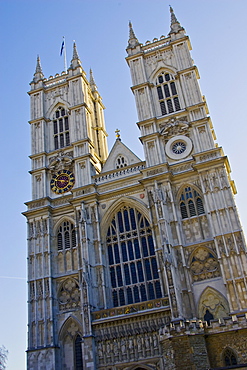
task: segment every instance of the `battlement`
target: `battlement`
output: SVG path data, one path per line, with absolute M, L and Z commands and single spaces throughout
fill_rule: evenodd
M 228 317 L 210 321 L 209 325 L 207 321 L 197 320 L 181 320 L 173 321 L 169 324 L 160 329 L 160 340 L 164 340 L 170 338 L 174 336 L 185 335 L 206 334 L 210 334 L 226 332 L 244 329 L 246 329 L 247 317 L 247 313 L 239 315 L 232 315 Z

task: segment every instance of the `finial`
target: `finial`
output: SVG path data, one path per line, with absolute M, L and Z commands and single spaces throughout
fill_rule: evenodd
M 72 57 L 73 61 L 75 59 L 79 59 L 79 56 L 77 51 L 75 39 L 73 42 L 73 59 Z
M 90 70 L 90 80 L 89 80 L 91 87 L 92 91 L 93 91 L 97 90 L 97 86 L 94 79 L 93 73 L 91 67 Z
M 44 77 L 42 70 L 42 69 L 39 56 L 38 54 L 37 59 L 36 67 L 34 75 L 33 82 L 35 82 L 35 83 L 43 79 Z
M 140 45 L 140 44 L 134 32 L 131 21 L 129 21 L 129 36 L 128 47 L 126 48 L 134 48 L 138 45 Z
M 42 69 L 39 55 L 37 55 L 37 61 L 35 73 L 42 73 Z
M 76 69 L 78 67 L 82 67 L 81 64 L 81 62 L 77 51 L 75 39 L 73 42 L 73 54 L 70 66 L 69 70 L 70 69 Z
M 136 38 L 132 25 L 131 21 L 129 21 L 129 38 L 131 39 L 132 38 Z
M 120 134 L 120 130 L 118 129 L 115 130 L 116 136 L 116 140 L 120 140 L 121 142 Z
M 171 5 L 169 5 L 170 9 L 171 19 L 171 27 L 170 25 L 171 31 L 170 29 L 169 35 L 173 33 L 174 34 L 178 33 L 179 31 L 183 31 L 182 33 L 184 34 L 185 31 L 183 27 L 181 26 L 174 13 L 174 11 Z
M 174 13 L 173 9 L 171 5 L 168 6 L 170 6 L 171 20 L 171 24 L 178 23 L 179 23 L 177 20 L 177 19 Z

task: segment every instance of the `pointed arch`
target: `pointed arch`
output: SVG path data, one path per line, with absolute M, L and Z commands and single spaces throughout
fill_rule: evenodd
M 154 86 L 153 91 L 153 95 L 159 109 L 158 115 L 162 115 L 163 116 L 181 110 L 180 98 L 178 93 L 179 89 L 178 82 L 175 77 L 174 71 L 169 68 L 161 68 L 152 75 L 153 79 L 151 81 Z
M 201 191 L 196 185 L 187 183 L 188 184 L 183 184 L 180 188 L 177 194 L 177 201 L 179 205 L 182 220 L 183 219 L 184 219 L 205 214 L 205 210 L 204 208 L 202 192 Z
M 50 117 L 48 118 L 53 119 L 53 117 L 51 117 L 53 112 L 55 112 L 59 106 L 61 106 L 66 109 L 69 109 L 70 105 L 70 103 L 66 101 L 62 98 L 61 97 L 57 97 L 53 103 L 49 108 L 47 112 L 47 117 Z
M 207 286 L 203 291 L 201 294 L 198 305 L 198 317 L 203 320 L 207 310 L 212 314 L 214 319 L 218 319 L 220 318 L 227 317 L 229 313 L 229 305 L 225 297 L 217 290 L 209 286 Z
M 164 72 L 165 73 L 169 73 L 175 76 L 177 75 L 177 68 L 176 68 L 173 66 L 168 65 L 163 62 L 158 62 L 157 67 L 154 69 L 150 75 L 149 79 L 152 83 L 157 77 Z
M 56 242 L 57 250 L 60 251 L 71 249 L 76 247 L 76 235 L 75 226 L 74 222 L 71 222 L 71 218 L 65 217 L 58 223 L 57 223 L 55 228 L 56 232 L 55 231 L 56 238 Z
M 147 218 L 147 219 L 150 223 L 150 218 L 148 210 L 146 204 L 142 201 L 136 198 L 132 197 L 127 197 L 125 196 L 118 199 L 119 200 L 114 200 L 110 207 L 107 209 L 101 221 L 101 230 L 103 239 L 105 239 L 106 234 L 108 228 L 111 221 L 111 217 L 113 213 L 117 212 L 117 210 L 124 206 L 129 206 L 134 207 Z
M 65 215 L 67 216 L 63 216 L 56 221 L 53 227 L 54 233 L 55 236 L 59 228 L 62 223 L 67 221 L 75 225 L 75 221 L 71 216 Z
M 223 351 L 221 356 L 222 358 L 222 362 L 223 366 L 228 366 L 237 365 L 238 363 L 238 357 L 236 351 L 229 347 L 226 347 Z
M 80 334 L 82 337 L 83 330 L 81 322 L 74 316 L 72 315 L 70 315 L 63 323 L 59 331 L 59 336 L 58 334 L 59 341 L 62 341 L 63 339 L 66 335 L 71 335 L 69 336 L 73 337 L 77 334 Z
M 112 300 L 114 308 L 115 307 L 156 299 L 162 297 L 162 289 L 159 274 L 151 225 L 141 208 L 146 211 L 145 207 L 140 207 L 140 203 L 128 197 L 128 201 L 122 199 L 112 207 L 106 221 L 104 231 L 103 239 L 105 240 L 106 254 L 108 256 L 109 276 L 111 284 Z
M 81 344 L 83 343 L 82 328 L 81 324 L 77 318 L 71 315 L 70 317 L 66 319 L 61 328 L 59 332 L 59 339 L 61 351 L 60 355 L 61 355 L 62 368 L 67 368 L 66 366 L 72 367 L 70 365 L 74 364 L 73 369 L 82 369 L 82 361 L 83 355 L 82 350 L 82 346 L 79 346 L 79 339 Z M 79 367 L 77 366 L 78 362 L 77 362 L 79 358 L 81 366 Z

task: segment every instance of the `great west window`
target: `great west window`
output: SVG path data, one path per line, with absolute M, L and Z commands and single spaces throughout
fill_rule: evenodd
M 158 76 L 158 77 L 156 81 L 156 85 L 158 97 L 160 105 L 160 107 L 161 115 L 165 115 L 173 112 L 178 111 L 181 109 L 177 91 L 175 82 L 174 78 L 171 74 L 167 73 L 163 73 Z
M 107 240 L 108 257 L 112 290 L 113 303 L 114 307 L 159 298 L 162 296 L 161 287 L 154 247 L 153 239 L 150 226 L 148 221 L 140 212 L 133 208 L 128 207 L 124 207 L 115 214 L 107 233 Z
M 53 121 L 54 147 L 57 149 L 65 147 L 70 145 L 69 125 L 68 116 L 66 113 L 65 109 L 63 107 L 59 107 L 56 111 L 55 114 L 55 118 Z

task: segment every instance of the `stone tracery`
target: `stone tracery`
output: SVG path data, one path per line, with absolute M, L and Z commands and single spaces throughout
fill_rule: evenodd
M 191 260 L 190 269 L 192 276 L 193 281 L 195 282 L 220 276 L 219 264 L 218 264 L 216 256 L 208 249 L 203 247 L 199 247 L 193 254 L 193 256 Z

